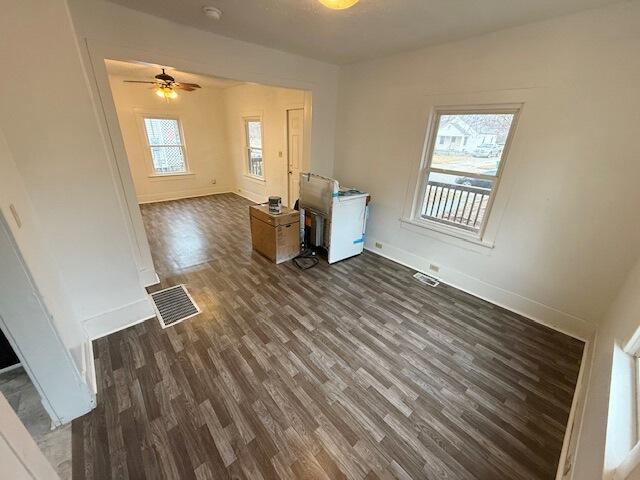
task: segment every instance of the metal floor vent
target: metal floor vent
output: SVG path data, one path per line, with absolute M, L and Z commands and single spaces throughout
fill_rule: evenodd
M 201 311 L 188 292 L 183 284 L 179 285 L 155 292 L 150 295 L 153 301 L 156 311 L 157 316 L 162 328 L 166 328 L 199 314 Z
M 417 272 L 412 276 L 420 282 L 429 286 L 434 287 L 438 286 L 440 282 L 435 278 L 419 272 Z

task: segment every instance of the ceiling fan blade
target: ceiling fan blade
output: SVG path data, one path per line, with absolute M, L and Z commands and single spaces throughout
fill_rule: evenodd
M 187 91 L 193 91 L 196 89 L 189 86 L 187 86 L 183 84 L 176 84 L 172 85 L 173 88 L 182 90 Z
M 201 88 L 201 86 L 197 84 L 193 83 L 180 82 L 178 83 L 182 86 L 187 86 L 195 89 L 197 88 Z
M 154 84 L 158 82 L 148 81 L 144 81 L 128 80 L 124 80 L 125 83 L 137 83 Z

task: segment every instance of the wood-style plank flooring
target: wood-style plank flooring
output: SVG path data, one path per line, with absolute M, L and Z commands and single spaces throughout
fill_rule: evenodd
M 584 344 L 449 286 L 427 287 L 413 280 L 411 270 L 369 252 L 331 266 L 324 263 L 302 272 L 290 262 L 277 266 L 251 250 L 248 223 L 248 201 L 232 193 L 142 206 L 142 211 L 161 283 L 157 289 L 184 282 L 204 313 L 163 331 L 155 318 L 94 342 L 98 384 L 98 408 L 73 423 L 73 471 L 75 479 L 366 479 L 554 479 Z

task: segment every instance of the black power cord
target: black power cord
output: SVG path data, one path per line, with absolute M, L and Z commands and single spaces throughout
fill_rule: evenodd
M 303 242 L 303 247 L 299 255 L 293 258 L 293 261 L 298 268 L 302 270 L 306 270 L 315 267 L 319 263 L 319 259 L 313 249 L 305 247 Z M 299 211 L 299 198 L 294 205 L 294 210 Z
M 292 259 L 293 261 L 298 268 L 302 270 L 306 270 L 316 266 L 319 262 L 319 259 L 316 254 L 314 250 L 310 248 L 303 248 L 300 254 Z

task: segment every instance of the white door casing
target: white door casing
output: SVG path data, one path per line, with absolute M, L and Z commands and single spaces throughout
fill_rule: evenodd
M 293 207 L 296 201 L 299 197 L 299 178 L 302 162 L 304 139 L 304 108 L 287 109 L 287 143 L 288 199 L 289 207 Z

